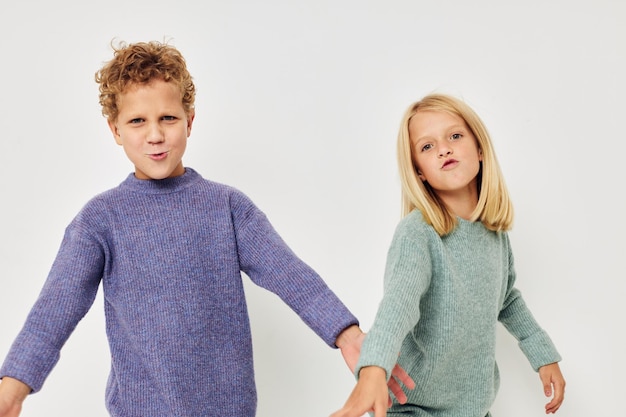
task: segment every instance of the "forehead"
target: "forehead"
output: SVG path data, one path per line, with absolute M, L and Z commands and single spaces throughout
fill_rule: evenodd
M 176 84 L 159 80 L 154 80 L 147 83 L 132 83 L 127 86 L 122 93 L 118 95 L 117 100 L 118 107 L 121 112 L 124 108 L 151 107 L 155 106 L 182 107 L 182 95 Z
M 156 94 L 164 94 L 168 95 L 173 94 L 182 98 L 181 92 L 176 84 L 172 82 L 168 82 L 161 79 L 154 79 L 147 82 L 131 82 L 127 84 L 121 92 L 119 96 L 124 96 L 149 93 Z
M 418 140 L 423 137 L 438 136 L 454 129 L 467 129 L 467 125 L 463 119 L 457 115 L 444 111 L 421 110 L 415 113 L 409 121 L 408 130 L 412 140 Z

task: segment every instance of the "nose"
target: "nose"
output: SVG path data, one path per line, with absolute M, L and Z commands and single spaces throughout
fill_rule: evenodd
M 159 143 L 163 142 L 165 138 L 164 135 L 163 131 L 157 122 L 149 126 L 146 138 L 147 142 L 151 144 Z
M 439 157 L 446 157 L 452 154 L 453 152 L 452 148 L 447 144 L 446 144 L 439 146 L 438 153 Z

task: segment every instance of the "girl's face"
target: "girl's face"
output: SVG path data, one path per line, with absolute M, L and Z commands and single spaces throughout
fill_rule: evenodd
M 148 84 L 132 85 L 118 98 L 119 115 L 115 121 L 109 121 L 109 126 L 117 143 L 123 147 L 126 154 L 135 167 L 135 176 L 140 179 L 162 179 L 181 175 L 185 172 L 182 160 L 186 147 L 187 139 L 190 134 L 193 120 L 193 114 L 187 115 L 182 104 L 181 93 L 175 84 L 159 80 L 154 80 Z
M 478 202 L 478 191 L 477 176 L 479 172 L 482 154 L 477 145 L 477 141 L 462 118 L 443 111 L 418 111 L 411 119 L 409 123 L 409 135 L 411 144 L 413 161 L 417 169 L 419 178 L 423 181 L 428 183 L 441 198 L 452 197 L 470 198 Z

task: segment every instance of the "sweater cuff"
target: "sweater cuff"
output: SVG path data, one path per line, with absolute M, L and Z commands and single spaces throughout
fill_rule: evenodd
M 311 302 L 307 309 L 300 314 L 301 319 L 329 346 L 336 349 L 337 347 L 335 343 L 339 335 L 347 328 L 353 325 L 359 325 L 359 321 L 338 298 L 329 288 L 324 292 Z
M 60 356 L 59 350 L 53 347 L 41 339 L 29 333 L 22 332 L 15 340 L 0 370 L 0 377 L 9 377 L 14 378 L 26 384 L 32 389 L 32 393 L 40 391 L 43 385 L 45 380 L 58 361 Z
M 377 333 L 375 338 L 371 337 L 373 330 L 366 335 L 361 349 L 361 353 L 355 369 L 355 376 L 358 380 L 360 371 L 363 367 L 375 366 L 385 369 L 387 382 L 390 379 L 391 373 L 397 362 L 398 358 L 398 353 L 393 353 L 392 349 L 385 348 L 394 345 L 394 338 L 390 335 Z
M 519 342 L 520 348 L 529 361 L 533 369 L 536 371 L 542 366 L 560 361 L 561 357 L 553 343 L 547 334 L 543 330 Z

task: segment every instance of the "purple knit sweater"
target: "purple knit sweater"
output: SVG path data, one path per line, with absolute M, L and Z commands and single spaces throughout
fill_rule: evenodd
M 38 391 L 58 360 L 61 348 L 77 324 L 90 308 L 102 281 L 107 332 L 111 353 L 111 370 L 106 393 L 107 408 L 113 417 L 182 416 L 255 416 L 256 396 L 250 328 L 241 275 L 242 270 L 258 285 L 277 294 L 332 348 L 339 332 L 358 321 L 325 284 L 321 278 L 289 249 L 260 210 L 242 193 L 230 187 L 206 180 L 188 167 L 183 176 L 162 180 L 138 180 L 132 174 L 119 186 L 92 199 L 69 225 L 57 256 L 41 293 L 0 370 L 0 376 L 16 377 Z

